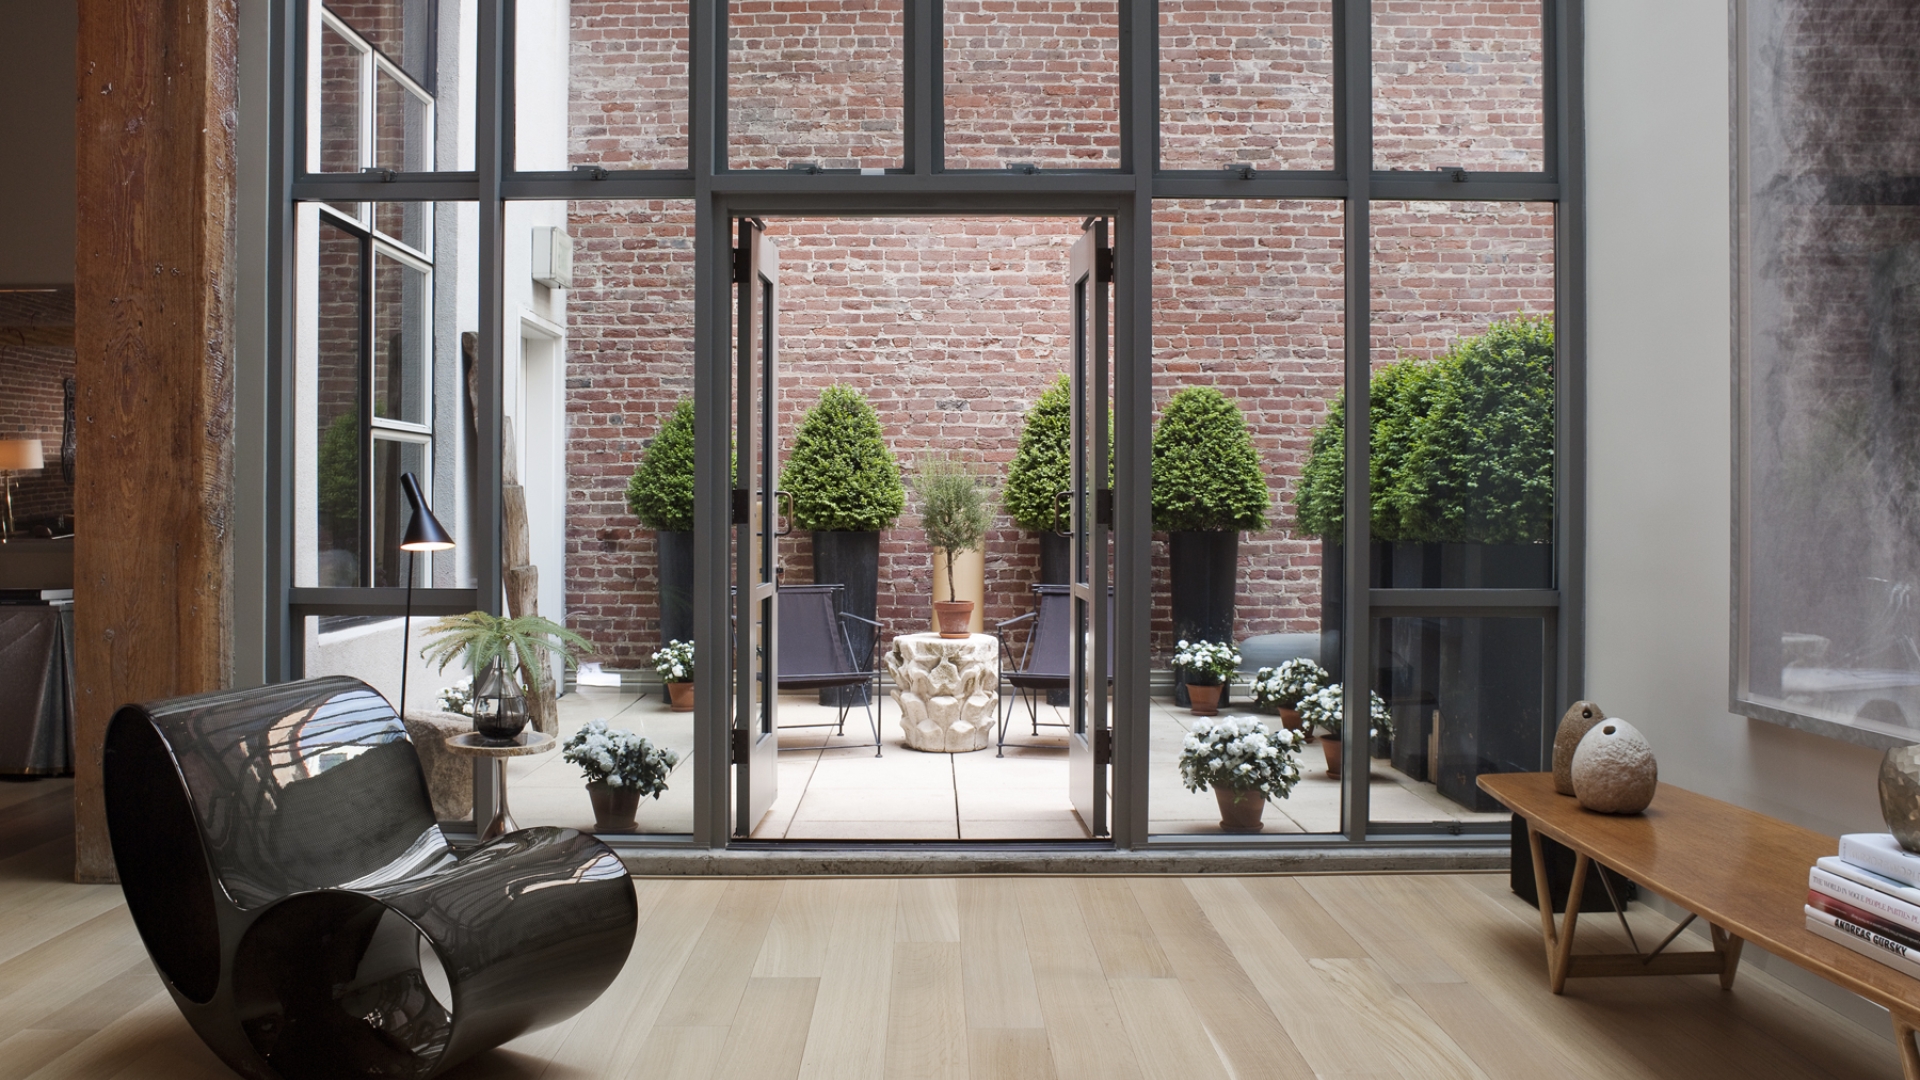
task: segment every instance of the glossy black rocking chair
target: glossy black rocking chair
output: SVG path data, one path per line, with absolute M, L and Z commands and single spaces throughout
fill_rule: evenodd
M 636 934 L 637 904 L 627 871 L 609 847 L 567 828 L 526 828 L 456 855 L 437 826 L 414 748 L 388 701 L 358 680 L 335 677 L 123 707 L 109 726 L 103 761 L 110 841 L 129 910 L 163 982 L 195 1031 L 234 1071 L 257 1080 L 436 1076 L 469 1056 L 577 1013 L 600 995 L 624 966 Z

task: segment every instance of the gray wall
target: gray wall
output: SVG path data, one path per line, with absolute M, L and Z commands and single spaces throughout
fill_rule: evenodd
M 77 5 L 73 0 L 15 0 L 0 4 L 0 116 L 0 146 L 7 147 L 7 163 L 0 178 L 0 286 L 71 284 L 74 280 L 76 205 L 74 125 Z
M 1728 711 L 1731 450 L 1729 46 L 1728 5 L 1714 0 L 1608 0 L 1588 5 L 1588 129 L 1590 321 L 1589 698 L 1644 730 L 1657 752 L 1662 779 L 1827 833 L 1881 829 L 1875 786 L 1878 752 L 1734 715 Z

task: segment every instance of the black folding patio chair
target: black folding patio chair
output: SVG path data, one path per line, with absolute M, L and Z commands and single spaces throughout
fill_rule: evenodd
M 1038 736 L 1038 726 L 1070 727 L 1070 723 L 1060 723 L 1038 720 L 1038 701 L 1050 691 L 1065 691 L 1071 688 L 1072 624 L 1071 585 L 1042 584 L 1033 586 L 1038 602 L 1034 611 L 996 624 L 993 630 L 1001 645 L 1001 682 L 1011 685 L 1028 707 L 1033 736 Z M 1003 756 L 1007 730 L 1014 709 L 1012 697 L 1002 692 L 1004 704 L 999 721 L 997 756 Z M 1032 625 L 1019 662 L 1015 664 L 1008 632 L 1030 621 Z M 1114 650 L 1112 628 L 1112 604 L 1108 604 L 1107 662 L 1108 684 L 1112 683 Z
M 846 611 L 838 598 L 843 585 L 779 586 L 779 644 L 777 686 L 780 691 L 814 690 L 841 687 L 860 687 L 866 690 L 864 703 L 872 732 L 877 756 L 881 755 L 880 714 L 878 650 L 880 623 Z M 864 664 L 855 657 L 847 627 L 851 621 L 873 628 Z M 782 728 L 835 727 L 837 734 L 844 734 L 844 724 L 853 703 L 851 695 L 841 695 L 837 723 L 781 724 Z

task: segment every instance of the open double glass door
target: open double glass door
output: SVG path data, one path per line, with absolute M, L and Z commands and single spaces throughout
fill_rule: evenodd
M 734 834 L 748 837 L 777 796 L 778 721 L 777 716 L 778 616 L 775 489 L 778 473 L 777 434 L 777 252 L 757 221 L 741 219 L 734 253 L 736 377 L 734 384 L 736 466 L 733 479 L 731 516 L 734 533 L 733 629 L 735 645 L 731 755 L 736 770 Z
M 1071 251 L 1069 284 L 1074 302 L 1070 378 L 1072 400 L 1070 522 L 1073 647 L 1070 668 L 1069 782 L 1072 805 L 1091 836 L 1109 834 L 1109 770 L 1112 742 L 1108 708 L 1112 626 L 1109 560 L 1113 505 L 1109 420 L 1109 319 L 1113 261 L 1108 239 L 1108 218 L 1092 219 Z

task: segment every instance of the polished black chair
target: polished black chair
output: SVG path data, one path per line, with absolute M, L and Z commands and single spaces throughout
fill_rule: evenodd
M 1014 696 L 1003 692 L 998 727 L 996 756 L 1003 756 L 1016 694 L 1028 707 L 1033 736 L 1038 736 L 1038 726 L 1069 728 L 1071 724 L 1038 720 L 1040 699 L 1051 692 L 1064 693 L 1071 688 L 1072 626 L 1072 600 L 1071 585 L 1041 584 L 1032 587 L 1036 595 L 1036 610 L 996 624 L 993 630 L 999 641 L 1002 658 L 1000 669 L 1002 682 L 1015 690 Z M 1108 603 L 1107 664 L 1108 684 L 1112 685 L 1114 653 L 1112 603 Z M 1019 660 L 1014 659 L 1012 632 L 1026 624 L 1031 624 Z
M 843 610 L 838 595 L 844 586 L 828 584 L 779 587 L 778 688 L 781 692 L 848 687 L 861 689 L 877 756 L 881 756 L 880 714 L 878 648 L 880 623 Z M 834 727 L 837 734 L 844 734 L 844 724 L 853 703 L 852 695 L 840 695 L 838 722 L 817 724 L 781 724 L 781 728 Z M 863 624 L 873 631 L 866 636 L 870 644 L 865 659 L 856 658 L 847 626 L 850 622 Z
M 456 854 L 436 823 L 415 748 L 387 700 L 357 679 L 335 677 L 123 707 L 109 724 L 104 755 L 105 798 L 111 844 L 129 911 L 164 984 L 196 1032 L 234 1071 L 257 1080 L 436 1076 L 469 1056 L 575 1014 L 597 998 L 624 966 L 636 934 L 637 904 L 627 870 L 609 847 L 569 829 L 532 827 Z

